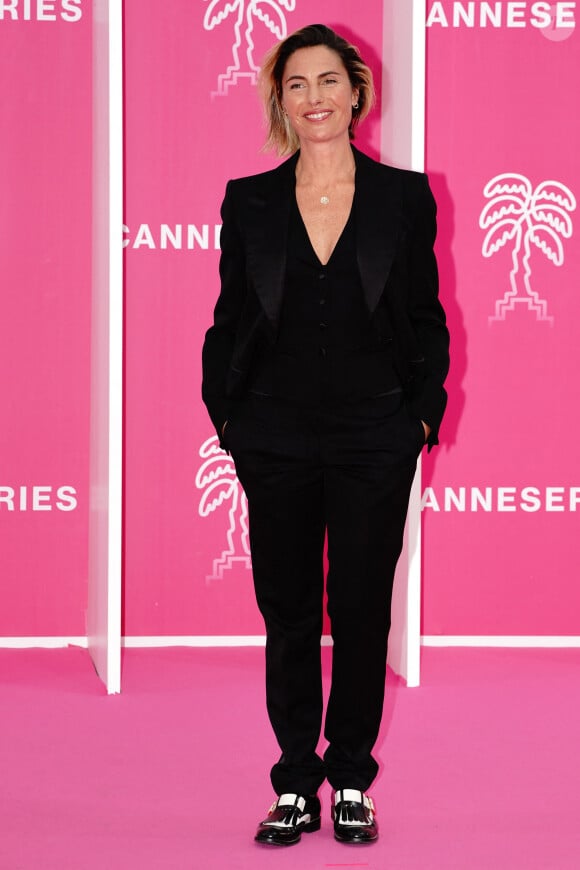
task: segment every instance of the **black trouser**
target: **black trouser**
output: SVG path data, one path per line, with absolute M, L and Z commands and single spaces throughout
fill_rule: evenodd
M 270 398 L 250 397 L 227 425 L 227 441 L 248 499 L 252 561 L 257 602 L 266 624 L 266 686 L 268 714 L 283 755 L 270 773 L 275 793 L 314 794 L 326 777 L 334 789 L 346 787 L 367 790 L 379 769 L 371 753 L 379 731 L 383 705 L 392 584 L 396 562 L 400 553 L 410 490 L 424 435 L 421 421 L 411 418 L 400 393 L 340 406 L 301 407 Z M 332 681 L 324 732 L 328 745 L 323 761 L 316 753 L 322 719 L 321 650 L 323 586 L 323 551 L 325 531 L 328 535 L 327 595 L 333 642 Z

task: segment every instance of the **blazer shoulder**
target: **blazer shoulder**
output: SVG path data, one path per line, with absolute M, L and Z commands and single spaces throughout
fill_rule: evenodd
M 262 172 L 229 180 L 226 189 L 231 191 L 243 193 L 266 191 L 270 190 L 272 185 L 282 182 L 291 175 L 298 158 L 298 154 L 296 153 L 286 160 L 277 166 L 269 170 Z

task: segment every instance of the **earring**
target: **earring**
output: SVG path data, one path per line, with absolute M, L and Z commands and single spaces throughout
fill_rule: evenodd
M 357 110 L 359 108 L 359 104 L 358 101 L 352 105 L 353 110 Z

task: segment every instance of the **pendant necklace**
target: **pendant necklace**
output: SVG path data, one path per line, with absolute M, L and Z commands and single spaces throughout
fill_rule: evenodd
M 329 196 L 323 195 L 320 198 L 320 203 L 323 205 L 328 205 L 330 202 Z

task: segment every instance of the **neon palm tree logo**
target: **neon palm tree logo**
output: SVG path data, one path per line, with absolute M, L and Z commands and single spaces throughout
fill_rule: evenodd
M 212 573 L 206 576 L 206 580 L 223 579 L 224 571 L 233 567 L 235 563 L 241 563 L 244 568 L 251 569 L 249 540 L 247 498 L 237 478 L 233 461 L 219 446 L 218 438 L 214 435 L 206 440 L 200 447 L 199 456 L 204 460 L 197 472 L 195 480 L 196 488 L 203 490 L 198 509 L 199 515 L 204 518 L 218 509 L 225 503 L 230 502 L 228 514 L 229 526 L 226 535 L 227 547 L 218 558 L 214 559 Z
M 570 213 L 576 209 L 576 200 L 569 188 L 557 181 L 551 180 L 543 181 L 534 190 L 528 178 L 516 173 L 504 173 L 494 177 L 486 184 L 483 193 L 489 201 L 480 214 L 479 223 L 480 228 L 487 231 L 482 247 L 483 256 L 489 258 L 508 243 L 512 243 L 512 266 L 509 278 L 510 287 L 501 299 L 496 301 L 494 315 L 489 317 L 489 322 L 505 320 L 507 312 L 515 310 L 516 305 L 525 306 L 536 315 L 536 319 L 553 323 L 553 318 L 547 314 L 547 302 L 532 288 L 531 281 L 532 270 L 530 262 L 533 248 L 539 249 L 556 267 L 564 263 L 564 240 L 572 237 L 573 227 Z
M 231 15 L 235 15 L 234 28 L 234 42 L 232 48 L 233 63 L 227 68 L 226 72 L 218 76 L 218 89 L 212 95 L 227 96 L 229 87 L 236 84 L 241 78 L 249 79 L 252 84 L 256 84 L 259 68 L 254 59 L 254 48 L 253 33 L 256 22 L 263 23 L 278 41 L 287 35 L 287 25 L 284 11 L 293 12 L 296 7 L 296 0 L 210 0 L 204 16 L 203 25 L 205 30 L 211 31 L 220 25 Z M 241 57 L 245 48 L 245 57 Z

